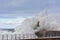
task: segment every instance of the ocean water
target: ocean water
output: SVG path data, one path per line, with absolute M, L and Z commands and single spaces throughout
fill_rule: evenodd
M 36 37 L 35 32 L 39 31 L 60 31 L 60 20 L 58 16 L 57 15 L 44 12 L 40 13 L 33 17 L 28 19 L 24 20 L 24 22 L 23 22 L 15 28 L 15 29 L 14 33 L 8 33 L 10 32 L 5 33 L 5 32 L 0 34 L 1 35 L 0 38 L 1 40 L 4 39 L 4 40 L 8 38 L 9 39 L 25 39 L 23 38 L 27 39 L 28 37 L 28 39 L 33 38 L 37 38 L 37 35 Z M 37 27 L 37 23 L 39 20 L 39 27 Z M 36 28 L 35 30 L 33 29 Z M 46 30 L 44 30 L 44 29 L 45 29 Z M 3 35 L 4 35 L 4 36 L 3 37 Z
M 39 31 L 60 31 L 60 20 L 58 16 L 56 14 L 52 13 L 48 13 L 44 11 L 42 12 L 40 12 L 40 13 L 36 15 L 31 18 L 29 18 L 25 20 L 19 25 L 15 28 L 15 32 L 17 33 L 24 34 L 32 34 L 36 36 L 35 33 Z M 39 27 L 37 27 L 37 24 L 39 20 Z M 37 29 L 34 29 L 35 28 Z

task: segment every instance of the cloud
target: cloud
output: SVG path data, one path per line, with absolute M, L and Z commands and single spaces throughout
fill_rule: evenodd
M 57 0 L 2 0 L 4 1 L 0 0 L 0 8 L 1 6 L 0 10 L 1 8 L 4 9 L 16 9 L 14 10 L 19 9 L 33 9 L 31 10 L 36 9 L 42 9 L 40 8 L 44 9 L 42 8 L 48 8 L 53 7 L 53 8 L 58 6 L 60 4 L 59 0 L 55 1 Z
M 60 13 L 60 0 L 58 0 L 56 1 L 56 0 L 0 0 L 0 20 L 1 20 L 1 23 L 0 24 L 4 24 L 5 25 L 4 23 L 9 24 L 10 23 L 12 24 L 13 23 L 14 24 L 14 22 L 17 22 L 17 21 L 14 21 L 12 19 L 7 20 L 8 18 L 17 18 L 17 17 L 23 17 L 26 18 L 29 17 L 30 18 L 32 16 L 42 11 L 42 10 L 46 9 L 49 10 L 50 13 Z M 20 21 L 19 21 L 20 19 L 18 20 L 19 21 L 18 24 Z M 16 20 L 14 19 L 14 20 Z M 1 19 L 2 18 L 2 19 Z M 5 19 L 4 18 L 5 18 Z M 7 18 L 7 19 L 6 18 Z M 5 19 L 6 19 L 6 20 Z M 22 20 L 22 19 L 21 19 Z M 3 21 L 2 20 L 3 20 Z M 4 20 L 5 20 L 5 21 Z
M 27 17 L 32 16 L 41 11 L 37 10 L 15 10 L 17 11 L 12 11 L 0 14 L 0 18 L 11 18 L 22 17 Z
M 14 28 L 22 23 L 25 19 L 26 18 L 13 18 L 15 19 L 9 18 L 11 19 L 6 18 L 4 19 L 0 19 L 0 28 Z
M 49 6 L 50 7 L 54 6 L 53 7 L 56 5 L 59 5 L 59 1 L 53 0 L 2 0 L 4 1 L 0 0 L 0 9 L 15 9 L 13 10 L 20 9 L 33 9 L 31 10 L 36 9 L 38 9 L 45 8 Z M 52 5 L 53 6 L 51 6 L 51 5 Z
M 8 19 L 6 18 L 7 19 L 2 19 L 0 20 L 0 24 L 12 24 L 16 23 L 17 24 L 22 22 L 26 19 L 22 17 L 23 18 L 15 18 L 11 19 L 13 18 Z
M 28 0 L 2 0 L 4 1 L 0 0 L 0 9 L 3 8 L 3 9 L 8 8 L 6 9 L 10 8 L 14 8 L 21 7 L 25 4 L 26 4 Z

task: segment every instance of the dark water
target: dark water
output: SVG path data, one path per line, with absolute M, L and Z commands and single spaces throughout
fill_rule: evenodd
M 10 32 L 14 32 L 16 30 L 12 29 L 1 29 L 1 30 Z

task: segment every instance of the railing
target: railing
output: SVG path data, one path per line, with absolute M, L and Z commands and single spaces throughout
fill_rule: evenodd
M 60 35 L 60 31 L 48 31 L 45 33 L 46 34 L 42 36 L 46 37 L 59 37 Z
M 34 39 L 38 37 L 36 37 L 32 34 L 0 34 L 0 40 L 15 40 L 26 39 Z
M 35 34 L 19 34 L 13 33 L 7 34 L 9 33 L 5 34 L 7 33 L 3 34 L 5 33 L 2 34 L 1 32 L 0 36 L 0 40 L 14 40 L 27 39 L 33 39 L 37 38 L 36 36 L 33 35 Z M 38 37 L 38 38 L 42 39 L 47 38 L 60 38 L 60 31 L 49 31 L 47 32 L 40 37 Z M 40 33 L 40 35 L 41 35 L 41 34 Z
M 59 39 L 60 40 L 60 31 L 46 31 L 46 32 L 41 34 L 41 36 L 40 34 L 38 40 L 39 39 L 43 39 L 47 40 L 50 39 Z M 38 33 L 40 32 L 36 33 L 39 34 L 42 32 Z
M 53 37 L 60 36 L 60 31 L 42 31 L 34 33 L 39 37 Z

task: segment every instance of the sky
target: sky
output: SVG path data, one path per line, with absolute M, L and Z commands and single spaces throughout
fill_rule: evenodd
M 0 28 L 14 28 L 19 25 L 17 24 L 21 24 L 19 23 L 23 22 L 23 20 L 26 20 L 24 19 L 29 18 L 44 10 L 46 9 L 50 12 L 48 13 L 55 13 L 59 15 L 60 15 L 60 0 L 0 0 Z

